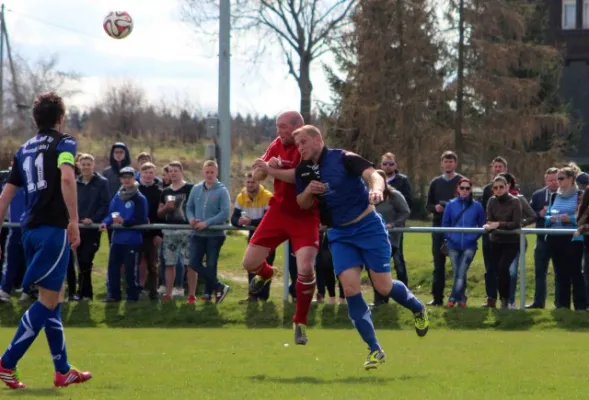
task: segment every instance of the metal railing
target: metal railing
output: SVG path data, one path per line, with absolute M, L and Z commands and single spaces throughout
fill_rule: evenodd
M 526 293 L 526 242 L 525 238 L 527 234 L 544 235 L 571 235 L 575 233 L 575 229 L 524 228 L 516 230 L 496 230 L 495 233 L 519 236 L 519 256 L 520 300 L 520 309 L 525 309 Z M 417 233 L 456 233 L 489 234 L 482 228 L 455 228 L 433 227 L 405 227 L 403 228 L 391 228 L 388 232 Z M 189 224 L 146 224 L 144 225 L 136 225 L 131 228 L 118 225 L 111 225 L 111 229 L 158 230 L 194 230 Z M 283 299 L 288 302 L 289 294 L 289 247 L 288 242 L 285 242 L 283 248 L 284 253 L 283 257 L 284 273 L 284 288 Z M 256 227 L 236 227 L 228 224 L 210 226 L 204 230 L 221 231 L 247 231 L 254 230 Z M 96 229 L 101 225 L 97 224 L 90 224 L 88 225 L 80 224 L 80 229 Z M 17 228 L 21 226 L 16 223 L 5 223 L 2 226 L 12 228 Z

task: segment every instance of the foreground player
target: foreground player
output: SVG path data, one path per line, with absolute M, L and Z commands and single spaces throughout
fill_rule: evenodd
M 243 266 L 249 272 L 257 274 L 250 282 L 250 293 L 257 296 L 270 281 L 277 270 L 266 262 L 269 253 L 286 240 L 290 240 L 297 262 L 298 276 L 295 284 L 296 296 L 296 307 L 293 319 L 295 344 L 305 345 L 308 341 L 306 330 L 307 318 L 315 287 L 314 264 L 319 245 L 319 216 L 316 208 L 312 210 L 302 210 L 297 203 L 294 170 L 300 159 L 300 155 L 294 143 L 292 132 L 304 124 L 303 118 L 298 112 L 290 111 L 279 115 L 276 122 L 278 137 L 271 143 L 263 157 L 253 162 L 254 176 L 257 180 L 263 180 L 268 175 L 274 177 L 274 193 L 269 204 L 269 208 L 252 237 L 243 258 Z
M 370 162 L 355 154 L 339 149 L 328 149 L 324 144 L 320 131 L 314 126 L 307 125 L 295 131 L 293 135 L 303 160 L 296 168 L 297 202 L 304 210 L 314 207 L 318 196 L 322 223 L 330 227 L 327 233 L 335 271 L 344 289 L 350 318 L 363 339 L 369 346 L 370 352 L 364 364 L 365 369 L 373 369 L 385 361 L 385 354 L 377 340 L 370 310 L 361 293 L 361 275 L 362 264 L 369 271 L 375 289 L 384 296 L 388 296 L 414 313 L 416 333 L 422 337 L 428 332 L 429 322 L 424 304 L 416 298 L 402 282 L 391 278 L 390 260 L 391 256 L 391 248 L 384 222 L 373 206 L 383 200 L 384 180 L 375 170 Z M 364 181 L 369 182 L 369 192 Z
M 25 190 L 25 211 L 21 219 L 23 245 L 28 266 L 23 281 L 23 288 L 35 284 L 39 287 L 38 300 L 25 313 L 20 322 L 14 339 L 0 359 L 0 378 L 10 389 L 20 389 L 25 387 L 19 378 L 16 366 L 35 339 L 42 328 L 44 328 L 55 368 L 54 386 L 64 387 L 91 379 L 91 373 L 79 371 L 68 364 L 64 332 L 61 317 L 62 290 L 70 256 L 69 243 L 74 250 L 80 243 L 78 221 L 76 180 L 74 170 L 74 157 L 77 145 L 73 138 L 58 131 L 64 121 L 65 107 L 61 98 L 54 93 L 39 95 L 34 104 L 33 115 L 38 131 L 37 135 L 21 146 L 14 158 L 14 166 L 9 175 L 7 184 L 0 197 L 0 221 L 4 220 L 7 208 L 18 189 L 23 186 Z

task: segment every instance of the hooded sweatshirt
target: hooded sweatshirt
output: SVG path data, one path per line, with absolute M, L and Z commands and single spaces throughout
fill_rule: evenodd
M 134 188 L 129 191 L 122 186 L 110 203 L 109 212 L 103 222 L 109 227 L 113 222 L 112 213 L 117 211 L 123 220 L 123 227 L 130 227 L 148 223 L 148 206 L 146 198 L 139 192 L 139 186 L 136 182 Z M 123 230 L 115 229 L 113 233 L 112 240 L 112 244 L 135 245 L 143 244 L 143 233 L 141 230 L 127 229 Z
M 194 186 L 191 191 L 186 207 L 186 213 L 189 221 L 194 218 L 206 222 L 208 226 L 224 224 L 229 219 L 230 201 L 230 197 L 225 185 L 217 180 L 209 189 L 204 185 L 204 181 Z M 194 235 L 199 236 L 225 236 L 225 231 L 208 230 L 202 231 L 194 230 Z
M 119 173 L 120 169 L 131 165 L 131 160 L 129 151 L 126 145 L 122 142 L 118 142 L 112 145 L 110 153 L 110 166 L 104 170 L 102 175 L 107 179 L 109 188 L 109 192 L 113 198 L 118 193 L 120 186 L 121 188 Z M 125 157 L 120 164 L 114 159 L 114 150 L 119 147 L 125 151 Z

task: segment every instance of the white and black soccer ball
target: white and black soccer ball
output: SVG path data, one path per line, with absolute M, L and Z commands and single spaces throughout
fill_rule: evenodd
M 118 39 L 123 39 L 130 35 L 132 31 L 133 27 L 133 21 L 129 13 L 122 11 L 113 11 L 108 13 L 104 19 L 103 26 L 105 31 L 111 38 Z

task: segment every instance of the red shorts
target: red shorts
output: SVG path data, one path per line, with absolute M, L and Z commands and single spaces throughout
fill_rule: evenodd
M 250 244 L 268 248 L 271 250 L 276 249 L 279 245 L 287 240 L 290 240 L 294 254 L 301 248 L 306 247 L 319 248 L 319 217 L 313 214 L 304 215 L 288 213 L 280 209 L 279 206 L 271 206 L 264 216 L 260 224 L 256 229 L 249 243 Z

